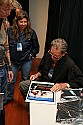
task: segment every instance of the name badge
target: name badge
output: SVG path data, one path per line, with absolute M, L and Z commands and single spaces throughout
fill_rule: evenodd
M 17 51 L 22 51 L 22 43 L 17 43 Z
M 53 69 L 50 69 L 49 74 L 48 72 L 48 77 L 51 79 L 53 75 Z

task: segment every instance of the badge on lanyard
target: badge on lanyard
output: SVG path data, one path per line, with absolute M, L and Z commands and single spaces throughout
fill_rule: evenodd
M 48 77 L 51 79 L 53 75 L 53 69 L 50 69 L 49 74 L 48 72 Z
M 22 43 L 17 43 L 17 51 L 22 51 Z

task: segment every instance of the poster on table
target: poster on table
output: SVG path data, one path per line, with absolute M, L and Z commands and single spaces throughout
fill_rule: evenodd
M 50 90 L 54 84 L 55 83 L 43 82 L 35 81 L 31 81 L 31 82 L 28 93 L 27 92 L 26 102 L 32 102 L 39 103 L 54 104 L 56 103 L 56 99 L 55 94 L 54 92 L 50 92 L 52 91 Z

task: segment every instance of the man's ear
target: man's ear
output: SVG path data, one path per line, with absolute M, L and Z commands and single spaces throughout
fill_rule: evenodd
M 61 55 L 64 56 L 69 53 L 66 52 Z

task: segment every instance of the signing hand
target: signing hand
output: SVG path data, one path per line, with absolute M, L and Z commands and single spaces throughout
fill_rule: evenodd
M 50 89 L 52 92 L 56 92 L 64 89 L 67 88 L 67 83 L 57 83 Z

